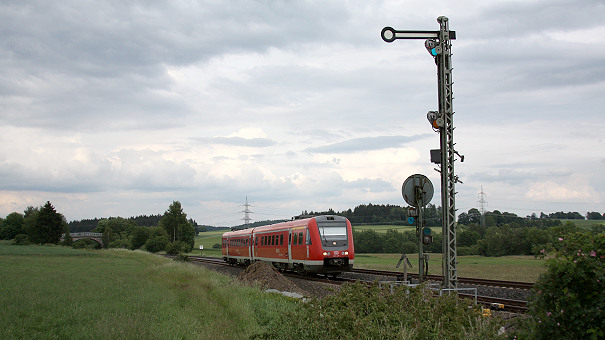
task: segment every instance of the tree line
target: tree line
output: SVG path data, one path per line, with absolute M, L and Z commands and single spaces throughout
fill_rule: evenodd
M 174 201 L 163 215 L 154 215 L 150 218 L 133 218 L 127 219 L 119 217 L 113 218 L 89 220 L 83 224 L 76 224 L 75 232 L 87 231 L 102 233 L 103 246 L 109 248 L 144 249 L 151 252 L 165 251 L 171 254 L 177 254 L 181 252 L 189 252 L 193 249 L 196 232 L 193 219 L 188 220 L 179 201 Z M 28 207 L 23 214 L 13 212 L 4 219 L 0 219 L 0 239 L 13 239 L 15 244 L 59 244 L 62 234 L 66 235 L 62 245 L 71 246 L 78 248 L 85 247 L 97 248 L 97 243 L 92 240 L 80 240 L 74 243 L 69 235 L 70 229 L 63 215 L 57 212 L 49 201 L 41 208 Z M 86 228 L 78 230 L 81 226 L 93 222 L 97 225 L 93 229 Z M 158 222 L 154 225 L 149 223 L 150 219 Z M 136 224 L 141 221 L 143 225 Z
M 119 218 L 117 217 L 110 217 L 106 218 L 102 218 L 86 219 L 70 221 L 68 224 L 71 233 L 84 232 L 89 232 L 93 230 L 98 226 L 99 222 L 105 220 Z M 127 218 L 127 220 L 132 222 L 135 224 L 133 225 L 149 227 L 158 226 L 160 221 L 163 216 L 161 213 L 156 215 L 141 215 Z M 197 232 L 201 232 L 206 230 L 210 226 L 198 225 L 196 221 L 190 218 L 188 222 L 192 224 Z
M 523 218 L 511 213 L 502 213 L 498 211 L 486 212 L 484 222 L 478 210 L 473 208 L 466 213 L 460 214 L 457 226 L 457 247 L 458 255 L 473 255 L 494 256 L 517 255 L 541 255 L 548 251 L 549 245 L 557 238 L 570 233 L 580 233 L 587 232 L 595 234 L 605 231 L 605 225 L 595 224 L 587 229 L 583 229 L 568 220 L 564 223 L 557 219 L 533 218 L 529 217 Z M 394 229 L 381 233 L 371 230 L 357 231 L 353 225 L 353 231 L 356 252 L 363 253 L 418 253 L 418 238 L 415 231 L 398 232 Z M 423 247 L 425 252 L 441 253 L 442 249 L 442 234 L 434 234 L 432 243 Z

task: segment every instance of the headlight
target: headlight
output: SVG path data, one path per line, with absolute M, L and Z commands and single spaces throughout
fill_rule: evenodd
M 329 256 L 330 254 L 330 252 L 323 252 L 324 257 L 325 256 Z
M 343 250 L 342 255 L 347 256 L 349 255 L 349 252 L 348 251 L 344 251 Z

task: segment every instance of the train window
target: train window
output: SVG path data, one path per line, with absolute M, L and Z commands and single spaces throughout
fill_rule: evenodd
M 289 232 L 288 237 L 288 245 L 290 245 L 292 240 L 292 236 Z
M 280 234 L 280 245 L 283 245 L 284 237 L 284 235 L 282 234 Z
M 274 246 L 276 242 L 275 241 L 275 235 L 272 235 L 271 237 L 272 241 L 271 239 L 271 245 Z
M 295 245 L 297 245 L 298 234 L 296 233 L 294 233 L 293 236 L 293 240 L 292 244 Z
M 298 242 L 299 240 L 298 244 L 301 245 L 303 244 L 303 233 L 301 233 L 303 232 L 299 233 L 299 238 Z
M 308 229 L 306 231 L 306 243 L 307 245 L 311 245 L 312 244 L 311 240 L 311 236 Z

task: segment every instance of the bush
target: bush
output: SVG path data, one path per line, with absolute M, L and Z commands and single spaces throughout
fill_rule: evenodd
M 77 249 L 100 249 L 101 247 L 99 243 L 91 239 L 81 239 L 76 241 L 72 244 L 72 248 Z
M 176 241 L 178 242 L 172 242 L 167 245 L 165 250 L 167 254 L 171 255 L 175 255 L 180 254 L 180 253 L 185 251 L 188 247 L 185 243 L 181 241 Z
M 548 272 L 542 275 L 534 287 L 534 294 L 530 300 L 530 312 L 536 319 L 535 331 L 537 338 L 597 339 L 605 337 L 605 269 L 605 232 L 597 235 L 586 232 L 568 234 L 555 240 L 553 245 L 555 257 L 547 261 Z
M 425 291 L 422 287 L 409 289 L 406 293 L 406 287 L 396 287 L 392 295 L 388 289 L 380 289 L 376 286 L 369 287 L 360 283 L 344 285 L 337 294 L 303 304 L 299 309 L 283 313 L 280 320 L 271 324 L 265 333 L 256 335 L 255 338 L 278 339 L 320 339 L 324 338 L 335 339 L 450 339 L 482 339 L 495 338 L 500 326 L 498 319 L 485 319 L 476 311 L 468 307 L 469 301 L 458 298 L 455 294 L 447 294 L 441 297 L 434 297 L 431 291 Z
M 131 249 L 132 248 L 132 244 L 130 240 L 128 239 L 118 239 L 113 241 L 112 241 L 105 247 L 110 248 L 127 249 Z
M 174 258 L 174 261 L 186 262 L 190 262 L 190 259 L 188 255 L 184 255 L 180 254 Z
M 474 246 L 462 247 L 457 247 L 457 255 L 462 256 L 480 255 L 481 253 L 478 245 L 472 245 Z
M 165 250 L 168 244 L 168 242 L 165 236 L 157 236 L 150 238 L 145 244 L 146 250 L 149 252 L 156 253 Z
M 27 245 L 31 244 L 31 243 L 28 236 L 24 234 L 20 234 L 16 235 L 12 243 L 12 244 L 17 245 Z
M 215 244 L 211 247 L 214 249 L 220 249 L 222 248 L 221 244 L 216 243 L 217 244 Z

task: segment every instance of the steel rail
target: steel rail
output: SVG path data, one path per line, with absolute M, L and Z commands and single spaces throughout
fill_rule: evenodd
M 458 277 L 458 282 L 460 283 L 480 285 L 500 287 L 508 288 L 523 289 L 529 290 L 533 287 L 534 283 L 526 282 L 521 282 L 501 280 L 496 280 L 476 278 Z M 376 270 L 353 268 L 350 272 L 374 275 L 379 275 L 399 277 L 403 276 L 403 273 L 390 271 Z M 439 281 L 443 281 L 443 276 L 437 275 L 425 275 L 425 278 L 429 280 Z M 419 274 L 407 273 L 409 278 L 417 278 Z

